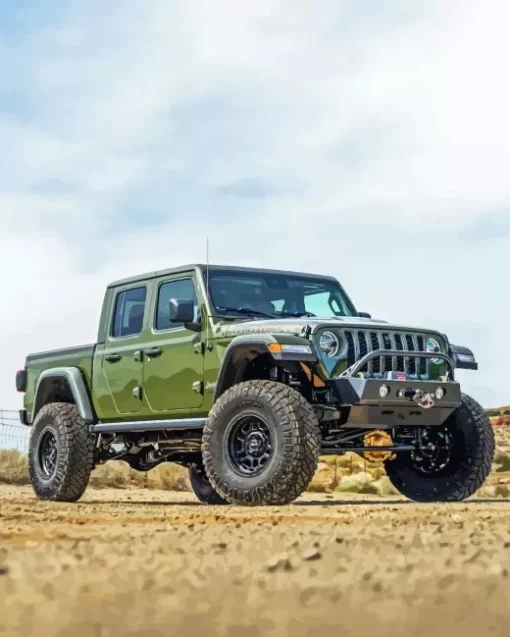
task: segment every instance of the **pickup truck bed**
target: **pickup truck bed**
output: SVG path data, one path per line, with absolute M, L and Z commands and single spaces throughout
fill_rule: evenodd
M 28 370 L 27 387 L 29 396 L 34 396 L 38 378 L 42 372 L 59 367 L 77 367 L 83 374 L 88 387 L 91 387 L 92 377 L 92 368 L 94 355 L 96 348 L 96 344 L 83 345 L 60 349 L 29 354 L 26 359 L 26 369 Z M 34 405 L 28 403 L 26 408 L 30 411 Z

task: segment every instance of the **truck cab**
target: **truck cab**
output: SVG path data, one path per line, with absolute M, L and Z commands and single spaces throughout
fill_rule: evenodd
M 183 322 L 170 320 L 169 303 L 172 298 L 191 300 L 193 310 L 192 323 L 197 322 L 204 300 L 195 268 L 112 285 L 105 301 L 101 338 L 94 356 L 94 372 L 96 409 L 101 420 L 108 421 L 127 417 L 158 418 L 169 415 L 187 417 L 196 412 L 203 413 L 204 399 L 202 388 L 204 375 L 203 332 L 206 326 L 196 331 L 188 329 Z

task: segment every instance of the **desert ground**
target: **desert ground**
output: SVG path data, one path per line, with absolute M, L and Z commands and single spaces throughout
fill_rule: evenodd
M 200 504 L 191 493 L 146 489 L 88 489 L 80 503 L 70 505 L 36 501 L 29 486 L 0 486 L 0 635 L 49 636 L 189 635 L 238 637 L 328 635 L 413 636 L 459 635 L 508 635 L 510 627 L 510 502 L 506 499 L 479 498 L 455 505 L 416 505 L 394 495 L 384 498 L 366 494 L 308 493 L 290 506 L 273 508 L 210 507 Z

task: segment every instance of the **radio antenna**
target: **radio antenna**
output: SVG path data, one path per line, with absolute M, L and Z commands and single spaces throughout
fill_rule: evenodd
M 206 303 L 206 309 L 210 303 L 209 286 L 209 238 L 207 235 L 206 240 L 206 296 L 207 294 Z M 206 351 L 209 351 L 209 321 L 210 317 L 208 315 L 206 318 Z

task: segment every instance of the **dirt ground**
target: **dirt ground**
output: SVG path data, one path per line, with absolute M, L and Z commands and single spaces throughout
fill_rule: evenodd
M 136 490 L 88 490 L 81 502 L 74 505 L 36 502 L 29 487 L 0 487 L 0 635 L 79 637 L 84 636 L 218 635 L 232 637 L 328 635 L 412 636 L 463 635 L 508 635 L 510 626 L 510 501 L 477 500 L 456 505 L 416 505 L 397 498 L 382 499 L 350 495 L 340 502 L 336 496 L 310 494 L 288 507 L 255 509 L 201 506 L 191 494 Z

